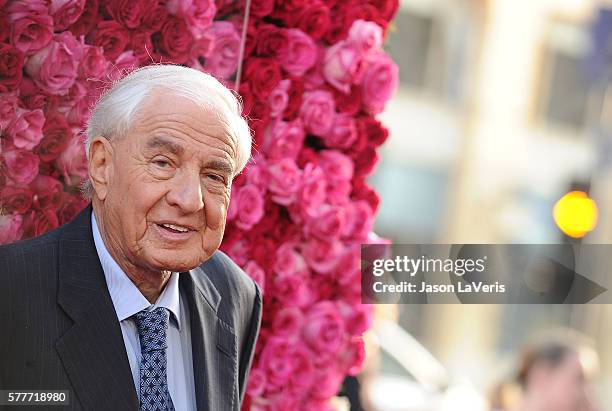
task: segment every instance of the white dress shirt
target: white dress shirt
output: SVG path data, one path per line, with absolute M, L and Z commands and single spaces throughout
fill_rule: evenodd
M 189 313 L 185 297 L 180 295 L 179 286 L 179 273 L 172 273 L 170 278 L 155 304 L 151 304 L 122 270 L 109 253 L 101 237 L 94 213 L 92 213 L 92 228 L 95 245 L 104 273 L 107 285 L 120 325 L 137 394 L 140 399 L 140 383 L 139 369 L 141 357 L 141 351 L 138 333 L 136 324 L 132 316 L 143 309 L 152 309 L 158 307 L 167 308 L 170 312 L 170 319 L 167 334 L 167 375 L 169 390 L 176 411 L 191 410 L 196 410 Z

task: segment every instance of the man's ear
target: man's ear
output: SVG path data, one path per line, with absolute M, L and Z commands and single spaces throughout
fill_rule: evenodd
M 106 198 L 112 174 L 112 166 L 113 148 L 110 142 L 103 136 L 97 136 L 91 141 L 89 149 L 89 158 L 88 171 L 93 190 L 98 198 L 102 201 Z

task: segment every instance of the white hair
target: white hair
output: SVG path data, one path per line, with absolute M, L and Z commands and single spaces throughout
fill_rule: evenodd
M 91 141 L 98 136 L 102 136 L 109 140 L 126 135 L 132 126 L 134 118 L 145 99 L 152 91 L 162 89 L 178 96 L 184 97 L 216 114 L 221 122 L 227 125 L 235 150 L 236 174 L 240 173 L 246 165 L 251 155 L 252 136 L 246 120 L 241 114 L 242 106 L 238 96 L 209 74 L 183 66 L 164 64 L 144 66 L 135 70 L 115 83 L 107 92 L 102 95 L 94 107 L 87 126 L 85 149 L 88 160 Z M 83 185 L 83 194 L 91 199 L 92 191 L 91 183 L 88 178 Z

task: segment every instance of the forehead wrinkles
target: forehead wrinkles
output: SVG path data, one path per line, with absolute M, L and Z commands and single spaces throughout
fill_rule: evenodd
M 232 159 L 236 160 L 236 148 L 232 133 L 228 131 L 229 127 L 228 123 L 220 116 L 216 113 L 208 112 L 201 116 L 195 116 L 189 113 L 180 112 L 174 113 L 164 113 L 140 116 L 136 121 L 135 128 L 147 132 L 155 130 L 166 130 L 183 135 L 201 143 L 203 143 L 226 152 Z M 210 121 L 210 114 L 215 114 L 214 121 Z

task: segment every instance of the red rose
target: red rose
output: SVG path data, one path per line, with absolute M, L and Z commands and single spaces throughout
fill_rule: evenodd
M 5 92 L 15 90 L 19 85 L 22 79 L 22 75 L 24 59 L 23 53 L 14 47 L 8 44 L 2 43 L 0 46 L 0 92 Z
M 334 88 L 329 88 L 330 91 L 332 91 L 336 105 L 337 110 L 350 116 L 354 116 L 360 111 L 362 104 L 362 92 L 360 86 L 352 86 L 350 89 L 349 94 L 345 94 Z
M 63 186 L 61 182 L 54 178 L 46 175 L 38 175 L 30 185 L 30 187 L 34 194 L 33 203 L 33 208 L 40 210 L 52 209 L 55 210 L 60 206 L 63 192 Z
M 143 28 L 152 32 L 159 31 L 168 17 L 168 12 L 166 8 L 157 4 L 154 5 L 148 5 L 143 12 L 142 21 L 142 28 Z
M 61 205 L 58 210 L 57 215 L 58 215 L 59 225 L 64 224 L 72 220 L 76 214 L 82 210 L 89 202 L 79 196 L 71 195 L 64 192 L 61 198 Z
M 170 17 L 162 27 L 161 32 L 154 35 L 154 42 L 159 49 L 166 54 L 176 63 L 184 63 L 189 56 L 193 39 L 184 20 L 179 19 L 175 17 Z
M 0 199 L 1 205 L 7 209 L 7 211 L 22 214 L 26 212 L 30 207 L 32 203 L 32 197 L 33 193 L 26 187 L 10 186 L 5 186 L 0 192 Z
M 144 8 L 154 8 L 144 4 L 141 0 L 113 0 L 107 2 L 105 6 L 107 12 L 112 18 L 127 28 L 133 29 L 140 26 L 143 16 Z
M 76 22 L 83 13 L 85 6 L 85 0 L 65 0 L 63 1 L 52 1 L 50 5 L 50 13 L 54 20 L 54 30 L 57 32 L 66 30 L 71 25 Z
M 286 120 L 292 120 L 296 118 L 299 112 L 302 102 L 302 98 L 304 91 L 304 82 L 299 78 L 295 77 L 291 79 L 291 83 L 288 92 L 288 102 L 283 114 L 283 118 Z
M 399 0 L 367 0 L 367 2 L 371 4 L 380 14 L 385 21 L 391 21 L 394 17 L 399 7 Z
M 24 108 L 31 110 L 40 109 L 46 110 L 50 96 L 44 93 L 38 88 L 34 82 L 30 77 L 26 76 L 22 81 L 20 86 L 19 93 L 19 97 Z M 2 124 L 1 120 L 0 124 Z
M 55 212 L 53 209 L 45 209 L 40 211 L 31 211 L 24 223 L 25 228 L 25 238 L 38 236 L 58 227 L 59 225 L 59 221 Z
M 250 83 L 245 81 L 240 84 L 239 93 L 242 98 L 242 116 L 250 115 L 249 114 L 254 103 L 254 97 L 250 87 Z
M 388 138 L 389 132 L 378 120 L 371 116 L 364 116 L 357 119 L 357 123 L 358 131 L 360 135 L 370 146 L 374 148 L 379 146 L 383 144 Z
M 10 32 L 10 26 L 8 18 L 4 9 L 0 7 L 0 42 L 4 42 L 5 40 L 9 38 Z
M 324 4 L 319 1 L 317 2 L 313 2 L 295 13 L 290 22 L 291 26 L 298 28 L 305 32 L 314 40 L 318 40 L 323 37 L 329 28 L 330 24 L 329 8 Z
M 251 3 L 251 6 L 249 12 L 254 17 L 260 18 L 270 14 L 274 8 L 274 0 L 258 0 Z
M 54 160 L 60 155 L 67 145 L 72 132 L 65 118 L 60 113 L 52 112 L 47 116 L 43 130 L 43 134 L 44 136 L 41 142 L 37 147 L 36 151 L 42 161 L 47 162 Z
M 379 157 L 375 149 L 368 147 L 368 148 L 360 152 L 353 156 L 354 161 L 355 165 L 355 174 L 365 176 L 371 174 L 379 160 Z
M 353 180 L 353 189 L 351 197 L 354 201 L 363 200 L 369 204 L 371 208 L 374 214 L 378 208 L 380 201 L 378 194 L 370 187 L 366 184 L 361 176 L 356 176 Z
M 256 52 L 258 56 L 267 57 L 272 57 L 283 54 L 288 44 L 288 37 L 286 31 L 271 24 L 260 24 L 257 29 L 256 48 Z
M 99 21 L 97 25 L 97 30 L 92 42 L 93 45 L 102 47 L 107 58 L 114 61 L 124 50 L 129 42 L 129 32 L 118 23 L 114 21 Z
M 271 58 L 252 58 L 247 61 L 245 72 L 245 77 L 250 80 L 252 90 L 254 94 L 263 100 L 268 96 L 274 87 L 278 84 L 281 79 L 281 74 L 279 66 L 275 59 Z
M 147 31 L 133 31 L 131 37 L 131 42 L 129 47 L 142 64 L 151 63 L 155 61 L 159 61 L 158 57 L 158 53 L 156 53 L 154 48 L 150 31 L 146 30 Z
M 84 9 L 77 21 L 68 28 L 75 36 L 87 35 L 95 26 L 98 19 L 98 0 L 87 0 L 85 4 Z

